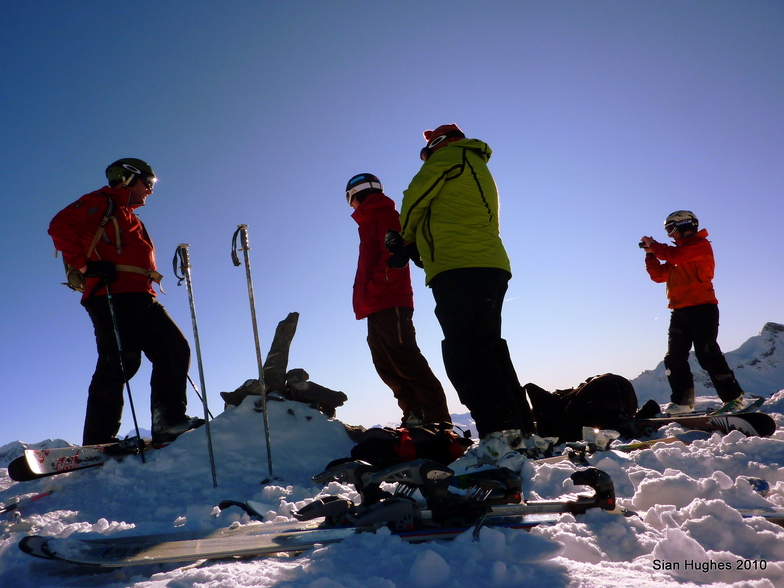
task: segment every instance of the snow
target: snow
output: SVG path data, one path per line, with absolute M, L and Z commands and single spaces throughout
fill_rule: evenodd
M 269 477 L 262 414 L 254 411 L 252 399 L 222 412 L 211 423 L 218 487 L 213 487 L 204 427 L 186 434 L 166 448 L 148 453 L 145 464 L 136 456 L 96 468 L 29 482 L 14 483 L 0 468 L 0 503 L 52 490 L 51 495 L 21 507 L 19 516 L 0 519 L 0 586 L 7 588 L 132 587 L 139 588 L 231 588 L 257 586 L 325 588 L 381 588 L 533 586 L 540 588 L 665 588 L 706 586 L 742 588 L 777 588 L 784 585 L 784 528 L 759 517 L 743 519 L 737 509 L 784 508 L 784 395 L 778 338 L 782 332 L 767 327 L 729 357 L 759 386 L 746 391 L 774 393 L 761 410 L 772 415 L 780 427 L 771 438 L 745 437 L 738 432 L 683 444 L 663 444 L 629 454 L 606 452 L 591 457 L 589 462 L 612 476 L 620 504 L 640 515 L 631 518 L 596 510 L 580 516 L 562 515 L 556 523 L 529 531 L 483 528 L 477 540 L 468 532 L 453 540 L 410 545 L 386 531 L 353 535 L 339 544 L 319 546 L 297 557 L 288 556 L 101 569 L 31 558 L 16 547 L 25 534 L 53 536 L 67 549 L 71 540 L 219 528 L 253 521 L 238 508 L 217 509 L 220 500 L 252 500 L 263 505 L 266 521 L 290 521 L 292 512 L 318 496 L 337 495 L 359 498 L 352 488 L 333 482 L 322 488 L 310 480 L 332 460 L 348 456 L 353 445 L 342 423 L 298 402 L 269 402 L 274 480 L 265 485 L 260 482 Z M 551 498 L 587 490 L 572 483 L 569 476 L 579 467 L 564 461 L 556 464 L 525 464 L 523 489 L 527 499 Z M 668 399 L 649 393 L 655 370 L 634 381 L 641 403 L 651 397 L 663 402 Z M 0 448 L 0 464 L 8 463 L 29 444 L 14 441 Z M 759 477 L 769 483 L 766 497 L 756 492 L 750 482 Z M 704 405 L 719 403 L 706 388 L 699 400 Z M 672 424 L 656 434 L 663 438 L 682 430 Z M 48 440 L 37 445 L 63 446 L 63 440 Z

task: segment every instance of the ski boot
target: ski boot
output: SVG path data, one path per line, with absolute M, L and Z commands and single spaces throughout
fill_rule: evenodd
M 472 447 L 461 457 L 451 463 L 450 467 L 457 476 L 481 469 L 488 469 L 484 466 L 494 467 L 507 455 L 515 453 L 523 443 L 523 435 L 519 429 L 514 430 L 494 431 L 482 437 L 480 441 Z
M 152 442 L 154 446 L 166 444 L 173 442 L 176 438 L 188 431 L 195 429 L 201 426 L 205 423 L 204 419 L 197 417 L 189 417 L 186 415 L 182 421 L 173 424 L 162 422 L 156 418 L 153 419 Z

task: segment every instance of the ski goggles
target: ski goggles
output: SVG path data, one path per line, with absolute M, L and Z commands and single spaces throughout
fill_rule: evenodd
M 152 191 L 157 180 L 156 176 L 146 175 L 140 175 L 136 177 L 141 181 L 148 190 Z
M 369 189 L 375 189 L 383 192 L 383 185 L 378 182 L 369 181 L 365 181 L 359 184 L 354 185 L 348 190 L 346 192 L 346 198 L 348 203 L 350 204 L 354 198 L 356 194 L 362 191 Z
M 684 220 L 676 222 L 675 221 L 664 224 L 664 229 L 668 236 L 670 236 L 677 230 L 681 229 L 681 227 L 694 228 L 694 222 L 691 220 Z

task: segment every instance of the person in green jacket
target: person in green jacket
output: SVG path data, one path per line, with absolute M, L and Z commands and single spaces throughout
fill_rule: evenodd
M 436 305 L 435 312 L 443 331 L 442 351 L 446 371 L 461 400 L 470 410 L 477 427 L 480 443 L 467 454 L 466 459 L 481 463 L 497 463 L 504 455 L 522 448 L 533 433 L 533 423 L 529 406 L 524 400 L 506 342 L 501 336 L 501 310 L 511 272 L 510 263 L 499 233 L 499 204 L 497 188 L 487 165 L 492 152 L 487 144 L 477 139 L 467 139 L 457 125 L 450 124 L 423 132 L 427 143 L 421 152 L 422 166 L 404 193 L 401 210 L 401 234 L 403 243 L 416 245 L 425 273 L 427 285 L 432 289 Z

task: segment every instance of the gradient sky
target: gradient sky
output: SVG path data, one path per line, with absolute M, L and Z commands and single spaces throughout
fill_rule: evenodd
M 244 271 L 231 265 L 231 237 L 239 223 L 248 224 L 259 327 L 265 355 L 278 322 L 293 310 L 301 314 L 289 366 L 306 368 L 314 382 L 346 392 L 350 400 L 337 414 L 345 423 L 370 425 L 399 419 L 394 398 L 375 373 L 366 344 L 366 324 L 354 319 L 350 302 L 359 238 L 343 193 L 348 178 L 361 171 L 377 174 L 396 203 L 421 164 L 422 131 L 455 122 L 471 137 L 485 140 L 495 152 L 490 162 L 501 195 L 501 230 L 514 270 L 504 311 L 504 330 L 521 380 L 552 389 L 574 386 L 588 376 L 611 371 L 632 378 L 657 365 L 665 353 L 668 318 L 664 287 L 649 280 L 637 242 L 645 234 L 664 241 L 663 219 L 675 209 L 692 209 L 711 236 L 717 261 L 716 286 L 722 316 L 719 342 L 726 352 L 736 348 L 770 321 L 783 322 L 784 96 L 784 3 L 777 1 L 557 1 L 417 2 L 289 1 L 9 2 L 0 20 L 0 164 L 2 269 L 0 359 L 3 404 L 0 443 L 60 438 L 79 443 L 87 388 L 96 357 L 92 328 L 78 296 L 60 285 L 64 275 L 46 230 L 55 213 L 85 193 L 103 187 L 105 165 L 123 156 L 148 160 L 161 180 L 140 215 L 155 241 L 167 295 L 160 299 L 191 341 L 193 333 L 186 288 L 177 286 L 170 265 L 178 244 L 188 242 L 209 405 L 216 415 L 223 408 L 219 394 L 258 376 Z M 413 268 L 419 345 L 447 389 L 451 412 L 465 412 L 444 373 L 440 350 L 441 333 L 421 270 Z M 130 383 L 141 427 L 149 428 L 149 368 L 147 363 Z M 189 413 L 202 414 L 201 404 L 191 392 Z M 133 428 L 127 407 L 122 432 Z M 190 375 L 198 382 L 195 354 Z

